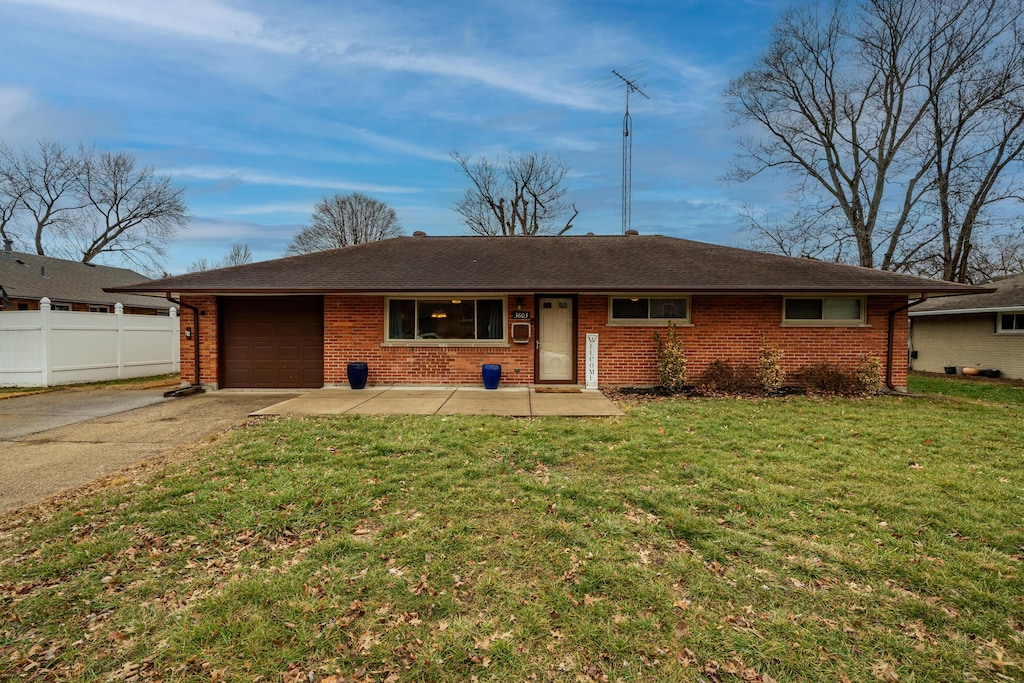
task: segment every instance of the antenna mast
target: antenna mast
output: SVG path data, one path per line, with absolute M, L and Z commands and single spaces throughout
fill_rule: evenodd
M 612 70 L 612 74 L 622 80 L 626 86 L 626 104 L 623 122 L 623 148 L 622 193 L 622 234 L 631 229 L 631 176 L 632 154 L 632 124 L 629 109 L 629 94 L 634 91 L 649 100 L 648 96 L 635 81 L 624 76 L 616 70 Z

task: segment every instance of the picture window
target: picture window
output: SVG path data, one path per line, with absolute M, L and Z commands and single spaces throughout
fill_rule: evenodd
M 503 341 L 505 337 L 505 308 L 503 299 L 455 298 L 408 299 L 389 299 L 387 305 L 388 332 L 386 337 L 390 341 Z

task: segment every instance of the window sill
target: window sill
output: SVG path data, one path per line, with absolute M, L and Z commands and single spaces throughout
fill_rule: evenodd
M 872 326 L 861 321 L 826 321 L 814 320 L 812 321 L 785 321 L 780 324 L 781 327 L 817 327 L 840 328 L 867 328 Z
M 419 339 L 415 340 L 389 340 L 382 342 L 381 347 L 412 348 L 420 347 L 431 348 L 445 347 L 466 348 L 507 348 L 511 345 L 505 340 L 489 340 L 485 341 L 471 340 L 442 340 Z
M 610 320 L 605 324 L 609 327 L 668 327 L 670 321 L 676 327 L 694 327 L 694 324 L 688 321 L 666 320 L 648 320 L 639 319 L 635 320 Z

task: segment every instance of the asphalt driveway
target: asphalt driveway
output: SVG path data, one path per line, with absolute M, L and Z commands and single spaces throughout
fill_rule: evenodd
M 259 392 L 219 392 L 167 399 L 162 396 L 163 390 L 102 389 L 87 391 L 59 391 L 0 400 L 0 513 L 82 484 L 164 451 L 194 443 L 232 426 L 258 410 L 295 397 L 295 393 Z

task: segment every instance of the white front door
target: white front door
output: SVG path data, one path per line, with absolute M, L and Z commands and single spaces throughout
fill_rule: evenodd
M 553 298 L 543 297 L 538 300 L 538 357 L 537 382 L 564 381 L 571 381 L 575 379 L 575 364 L 573 299 L 569 298 Z

